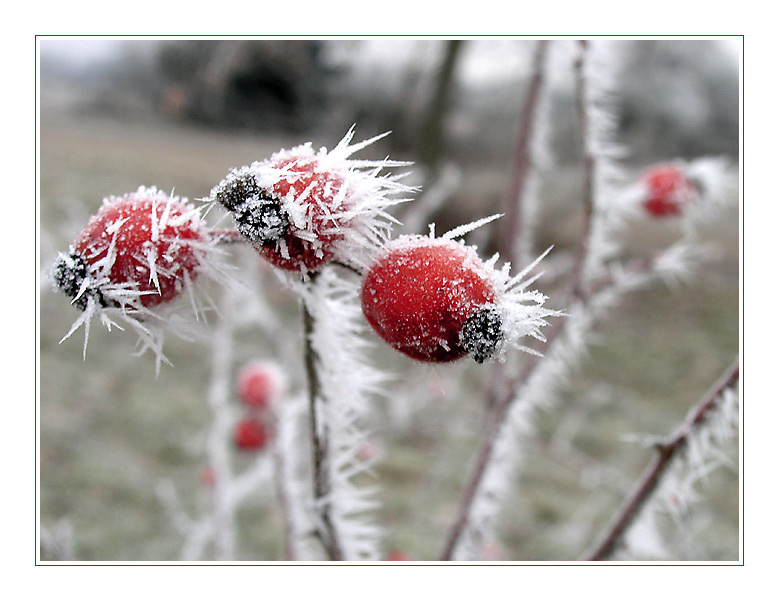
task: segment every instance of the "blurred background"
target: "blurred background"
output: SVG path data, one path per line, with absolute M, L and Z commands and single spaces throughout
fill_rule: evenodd
M 208 510 L 209 492 L 202 482 L 204 434 L 210 416 L 204 400 L 210 362 L 207 331 L 197 344 L 170 337 L 165 350 L 174 365 L 155 376 L 152 356 L 133 357 L 133 336 L 94 326 L 84 361 L 80 333 L 59 345 L 78 313 L 50 289 L 44 274 L 59 250 L 65 250 L 105 197 L 152 185 L 194 199 L 205 197 L 229 170 L 306 141 L 331 149 L 354 123 L 357 141 L 391 130 L 392 134 L 359 156 L 414 161 L 407 181 L 438 197 L 420 217 L 409 203 L 396 211 L 408 230 L 424 234 L 432 221 L 440 231 L 501 211 L 535 42 L 528 40 L 104 40 L 39 39 L 39 98 L 41 310 L 40 361 L 40 523 L 46 537 L 41 559 L 145 561 L 178 559 L 182 543 L 158 494 L 160 481 L 174 484 L 185 510 L 194 515 Z M 650 457 L 648 449 L 624 441 L 630 434 L 667 434 L 739 351 L 739 214 L 736 200 L 707 234 L 718 250 L 717 260 L 685 286 L 656 288 L 629 295 L 600 330 L 598 340 L 577 375 L 563 391 L 565 411 L 541 418 L 537 444 L 520 475 L 522 487 L 500 540 L 490 552 L 496 560 L 575 560 L 604 524 Z M 378 400 L 375 443 L 382 523 L 388 526 L 387 553 L 398 549 L 414 560 L 435 560 L 479 437 L 483 408 L 479 395 L 487 372 L 466 364 L 434 368 L 413 364 L 377 348 L 377 364 L 421 383 L 413 394 L 398 384 L 387 399 Z M 739 147 L 739 43 L 716 40 L 624 41 L 610 43 L 621 67 L 614 98 L 618 143 L 626 149 L 621 161 L 627 174 L 637 174 L 655 162 L 722 155 L 737 165 Z M 537 246 L 564 253 L 578 240 L 581 176 L 576 113 L 572 97 L 574 40 L 552 43 L 547 74 L 549 117 L 543 132 L 551 168 L 541 174 Z M 734 560 L 738 558 L 738 471 L 713 473 L 704 492 L 706 511 L 695 514 L 675 546 L 680 560 Z M 278 560 L 282 533 L 270 490 L 239 512 L 241 560 Z M 641 255 L 680 235 L 673 225 L 644 222 L 630 223 L 628 253 Z M 260 273 L 264 292 L 282 327 L 300 335 L 294 304 L 276 279 Z M 266 332 L 247 329 L 236 343 L 236 372 L 245 360 L 274 357 Z M 491 224 L 472 234 L 485 255 L 501 247 L 499 226 Z M 288 366 L 293 387 L 303 385 L 300 365 Z M 235 249 L 236 261 L 248 261 L 245 249 Z M 237 469 L 251 460 L 236 456 Z

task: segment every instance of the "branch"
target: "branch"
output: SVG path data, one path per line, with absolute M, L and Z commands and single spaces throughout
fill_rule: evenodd
M 216 328 L 213 338 L 211 353 L 211 371 L 207 401 L 211 414 L 211 424 L 208 434 L 206 451 L 209 464 L 214 472 L 215 478 L 213 492 L 212 520 L 218 559 L 223 560 L 232 559 L 235 550 L 234 507 L 231 499 L 233 476 L 230 461 L 229 439 L 230 417 L 228 404 L 230 385 L 230 372 L 233 359 L 233 329 L 232 316 L 235 303 L 234 293 L 227 288 L 223 295 L 221 311 L 223 316 Z
M 706 393 L 677 430 L 667 441 L 655 445 L 657 454 L 641 476 L 633 491 L 608 527 L 598 543 L 587 555 L 586 561 L 603 561 L 611 555 L 627 530 L 639 514 L 641 509 L 654 491 L 674 459 L 686 444 L 690 437 L 709 415 L 724 391 L 734 386 L 740 377 L 738 357 L 713 387 Z
M 330 560 L 339 561 L 343 560 L 343 553 L 338 534 L 335 528 L 331 514 L 331 503 L 330 496 L 332 485 L 329 469 L 328 431 L 319 414 L 318 405 L 322 401 L 321 386 L 317 368 L 319 359 L 312 342 L 315 324 L 314 319 L 304 300 L 302 304 L 304 331 L 305 356 L 304 357 L 308 386 L 309 413 L 310 419 L 310 433 L 312 446 L 314 501 L 321 523 L 317 525 L 316 532 Z M 317 274 L 313 273 L 309 275 L 312 286 L 316 282 Z
M 571 292 L 572 300 L 580 299 L 583 295 L 583 288 L 584 280 L 583 273 L 592 238 L 595 188 L 595 172 L 596 160 L 591 147 L 592 132 L 587 105 L 587 97 L 589 93 L 584 67 L 589 47 L 588 40 L 579 40 L 580 53 L 574 64 L 576 83 L 576 102 L 582 139 L 581 144 L 584 177 L 582 195 L 584 213 L 583 224 L 583 231 L 577 248 L 575 261 L 571 276 Z
M 529 261 L 522 249 L 529 249 L 530 245 L 527 239 L 530 233 L 525 196 L 529 175 L 534 162 L 531 153 L 531 144 L 535 130 L 539 107 L 548 47 L 548 40 L 539 40 L 536 44 L 533 60 L 533 71 L 521 112 L 517 138 L 507 192 L 504 200 L 505 214 L 503 239 L 506 247 L 503 253 L 508 261 L 515 265 L 526 265 Z

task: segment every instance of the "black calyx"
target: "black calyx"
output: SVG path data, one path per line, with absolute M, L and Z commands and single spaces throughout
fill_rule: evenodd
M 81 256 L 74 252 L 67 254 L 60 254 L 55 261 L 50 271 L 51 278 L 56 288 L 72 299 L 72 304 L 81 310 L 86 310 L 90 298 L 94 298 L 100 306 L 106 307 L 107 303 L 100 290 L 94 287 L 89 287 L 82 291 L 82 287 L 88 271 L 86 263 Z
M 253 174 L 249 173 L 230 173 L 212 192 L 212 198 L 224 206 L 227 210 L 232 211 L 252 197 L 259 195 L 261 190 Z
M 460 344 L 473 358 L 476 362 L 480 364 L 494 356 L 501 342 L 505 337 L 500 313 L 495 306 L 486 306 L 478 309 L 466 320 L 460 332 Z
M 287 232 L 289 225 L 289 220 L 287 215 L 280 205 L 279 201 L 262 194 L 258 194 L 236 207 L 233 212 L 237 229 L 246 239 L 255 244 L 267 244 L 281 239 Z
M 232 171 L 221 183 L 212 190 L 211 197 L 233 213 L 238 231 L 253 244 L 269 244 L 282 238 L 287 232 L 289 225 L 289 219 L 279 200 L 260 187 L 253 173 L 244 169 Z

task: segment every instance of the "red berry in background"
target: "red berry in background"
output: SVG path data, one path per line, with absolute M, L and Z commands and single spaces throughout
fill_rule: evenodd
M 651 215 L 658 218 L 681 215 L 687 206 L 695 201 L 698 194 L 698 190 L 694 183 L 690 181 L 681 169 L 673 165 L 661 165 L 651 169 L 644 173 L 641 179 L 645 190 L 643 205 L 646 211 Z
M 206 238 L 196 209 L 153 188 L 139 188 L 136 192 L 106 199 L 96 215 L 92 217 L 74 242 L 69 255 L 61 254 L 51 271 L 55 286 L 74 299 L 74 304 L 84 310 L 91 297 L 100 307 L 129 305 L 151 307 L 173 300 L 184 290 L 185 286 L 197 277 Z
M 284 378 L 278 367 L 274 364 L 269 362 L 255 362 L 244 367 L 238 375 L 238 398 L 246 405 L 253 408 L 262 409 L 266 408 L 278 399 L 283 390 L 284 384 Z
M 407 552 L 402 550 L 394 549 L 388 552 L 386 556 L 385 561 L 409 561 L 410 558 Z
M 470 352 L 479 363 L 491 356 L 503 337 L 500 315 L 495 306 L 498 294 L 489 271 L 474 250 L 452 240 L 412 237 L 395 244 L 373 264 L 365 278 L 362 289 L 362 307 L 367 320 L 380 337 L 397 350 L 417 360 L 433 362 L 446 362 L 455 360 Z
M 268 427 L 260 420 L 254 417 L 246 417 L 238 422 L 234 431 L 234 440 L 235 444 L 239 449 L 249 451 L 256 451 L 265 448 L 270 438 L 270 432 Z

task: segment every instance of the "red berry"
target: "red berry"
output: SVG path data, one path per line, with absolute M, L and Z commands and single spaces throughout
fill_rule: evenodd
M 348 159 L 351 155 L 382 136 L 350 146 L 353 133 L 352 129 L 330 153 L 323 149 L 315 153 L 309 143 L 275 153 L 270 159 L 230 171 L 224 180 L 212 189 L 210 198 L 232 213 L 239 232 L 254 245 L 260 255 L 280 269 L 295 271 L 312 271 L 335 259 L 355 264 L 355 252 L 366 247 L 375 248 L 377 240 L 385 240 L 392 220 L 383 210 L 398 201 L 387 199 L 390 193 L 411 191 L 410 187 L 400 184 L 395 178 L 378 175 L 382 168 L 402 165 L 391 161 L 359 161 Z
M 343 238 L 342 228 L 349 224 L 336 216 L 349 210 L 349 199 L 339 195 L 344 180 L 338 173 L 323 168 L 315 155 L 303 152 L 310 147 L 301 147 L 297 152 L 274 155 L 270 162 L 270 168 L 282 170 L 283 174 L 272 187 L 272 196 L 281 199 L 295 199 L 302 209 L 300 219 L 291 219 L 289 228 L 279 241 L 258 247 L 258 252 L 271 263 L 283 269 L 296 271 L 302 269 L 313 270 L 332 260 L 334 252 L 334 244 Z
M 362 308 L 368 321 L 381 338 L 401 352 L 415 359 L 433 362 L 454 361 L 469 352 L 480 362 L 492 355 L 502 337 L 500 316 L 495 307 L 498 294 L 489 272 L 474 250 L 451 240 L 415 237 L 402 239 L 372 265 L 364 281 L 362 291 Z
M 260 409 L 266 408 L 279 397 L 284 385 L 282 375 L 274 363 L 259 362 L 246 366 L 238 375 L 238 397 L 247 406 Z
M 409 561 L 410 558 L 407 552 L 402 550 L 394 549 L 387 553 L 385 561 Z
M 101 306 L 119 306 L 127 303 L 151 307 L 170 301 L 180 294 L 186 285 L 197 277 L 202 255 L 198 248 L 205 241 L 197 211 L 189 206 L 154 189 L 141 188 L 137 191 L 124 196 L 107 198 L 97 214 L 92 217 L 77 238 L 69 256 L 61 255 L 51 272 L 58 288 L 75 299 L 73 303 L 85 310 L 90 295 Z M 90 281 L 84 286 L 85 277 Z
M 270 432 L 266 425 L 261 421 L 254 417 L 244 417 L 237 425 L 234 432 L 234 440 L 237 447 L 242 450 L 253 451 L 264 449 L 270 438 Z
M 683 212 L 687 205 L 695 200 L 697 193 L 697 188 L 678 167 L 671 165 L 661 165 L 648 171 L 642 176 L 642 181 L 647 193 L 643 202 L 644 209 L 651 215 L 657 217 L 662 217 L 679 215 Z

